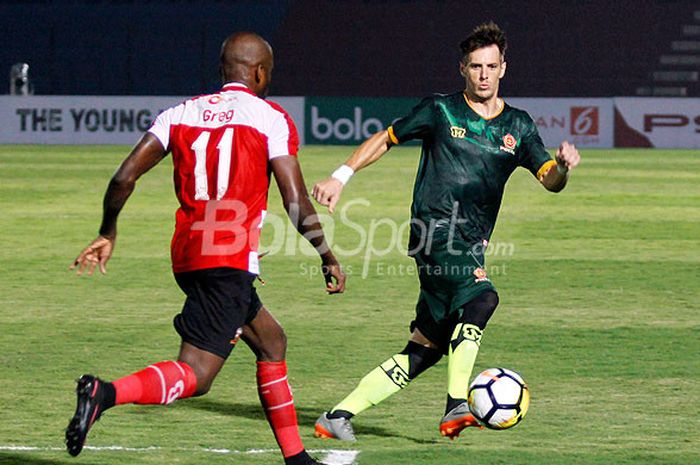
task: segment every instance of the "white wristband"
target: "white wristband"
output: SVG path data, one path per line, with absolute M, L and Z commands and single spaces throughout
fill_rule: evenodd
M 348 182 L 353 175 L 355 171 L 350 167 L 344 164 L 334 171 L 331 176 L 332 177 L 340 181 L 344 186 Z

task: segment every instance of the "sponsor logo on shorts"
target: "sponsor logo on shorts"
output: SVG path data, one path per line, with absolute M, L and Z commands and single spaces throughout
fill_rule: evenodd
M 514 155 L 516 146 L 517 146 L 518 141 L 509 133 L 502 137 L 502 141 L 503 145 L 499 148 L 504 151 Z
M 231 339 L 230 344 L 235 345 L 238 341 L 239 340 L 242 333 L 242 328 L 238 328 L 233 339 Z
M 485 270 L 479 267 L 480 268 L 476 268 L 473 272 L 474 277 L 475 275 L 475 282 L 479 283 L 480 282 L 490 281 Z

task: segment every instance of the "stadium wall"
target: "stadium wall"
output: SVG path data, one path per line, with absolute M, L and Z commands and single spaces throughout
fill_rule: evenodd
M 275 49 L 275 77 L 272 90 L 276 95 L 379 96 L 405 97 L 452 91 L 463 80 L 458 72 L 459 44 L 476 24 L 493 19 L 508 32 L 507 74 L 500 87 L 503 94 L 522 97 L 609 97 L 638 94 L 636 89 L 654 84 L 653 72 L 673 69 L 660 61 L 663 56 L 692 60 L 676 69 L 689 72 L 697 70 L 694 51 L 672 51 L 674 43 L 686 47 L 698 38 L 682 31 L 700 24 L 698 0 L 535 0 L 354 0 L 332 1 L 308 0 L 197 0 L 27 0 L 0 2 L 0 73 L 7 73 L 15 62 L 29 63 L 29 76 L 38 95 L 193 95 L 217 90 L 221 86 L 218 74 L 218 54 L 222 39 L 235 30 L 254 30 L 269 40 Z M 697 80 L 688 84 L 688 96 L 700 96 Z M 0 85 L 0 94 L 9 88 Z
M 534 119 L 547 146 L 555 147 L 563 140 L 571 141 L 581 148 L 644 147 L 699 149 L 700 145 L 700 98 L 647 98 L 620 97 L 612 98 L 507 98 L 509 104 L 527 110 Z M 159 112 L 184 100 L 181 96 L 162 97 L 148 96 L 114 97 L 96 96 L 0 96 L 0 144 L 133 144 L 150 125 Z M 407 113 L 418 100 L 411 98 L 286 97 L 271 97 L 288 111 L 297 124 L 302 144 L 357 145 L 373 133 L 385 128 L 397 118 Z

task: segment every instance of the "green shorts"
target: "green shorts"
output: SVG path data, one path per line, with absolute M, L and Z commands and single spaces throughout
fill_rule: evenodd
M 446 350 L 453 328 L 461 316 L 461 307 L 484 292 L 490 290 L 496 292 L 495 288 L 484 270 L 483 247 L 474 247 L 458 241 L 453 241 L 452 246 L 434 244 L 428 254 L 421 252 L 413 256 L 416 262 L 420 283 L 420 293 L 416 307 L 416 318 L 411 324 L 411 330 L 417 328 L 432 342 Z

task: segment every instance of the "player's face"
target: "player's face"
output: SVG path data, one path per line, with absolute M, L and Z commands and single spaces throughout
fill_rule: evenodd
M 487 101 L 491 99 L 497 98 L 500 79 L 505 75 L 506 64 L 503 59 L 496 44 L 478 49 L 470 53 L 465 61 L 460 62 L 460 73 L 466 78 L 466 91 L 469 98 L 476 101 Z

